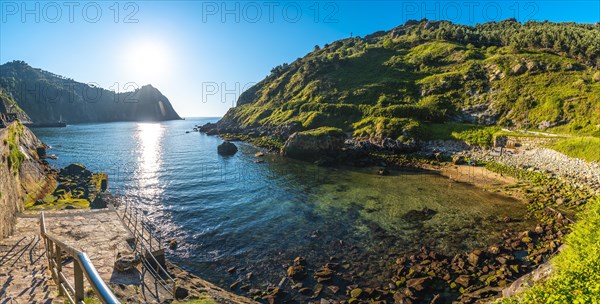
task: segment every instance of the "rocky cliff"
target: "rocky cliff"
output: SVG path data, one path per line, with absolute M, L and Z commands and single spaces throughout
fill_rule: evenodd
M 0 115 L 8 113 L 12 113 L 17 117 L 14 117 L 18 119 L 23 122 L 30 122 L 31 120 L 29 116 L 21 109 L 14 99 L 1 88 L 0 89 Z
M 140 86 L 134 85 L 124 88 L 122 83 L 118 90 L 127 90 L 128 92 L 117 93 L 95 86 L 82 83 L 39 69 L 34 68 L 22 61 L 13 61 L 0 66 L 0 87 L 10 95 L 34 123 L 45 123 L 56 122 L 62 119 L 68 123 L 78 123 L 124 121 L 160 121 L 181 119 L 172 106 L 168 98 L 151 85 Z
M 45 152 L 43 143 L 28 129 L 18 122 L 13 122 L 6 128 L 0 128 L 0 239 L 12 235 L 17 212 L 23 211 L 24 202 L 43 198 L 50 191 L 55 188 L 56 183 L 53 172 L 40 157 Z

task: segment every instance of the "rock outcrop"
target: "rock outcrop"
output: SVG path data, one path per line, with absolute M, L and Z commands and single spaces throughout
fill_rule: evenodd
M 333 128 L 318 128 L 312 130 L 297 132 L 291 135 L 287 140 L 281 150 L 283 155 L 298 159 L 307 160 L 315 160 L 323 156 L 334 156 L 342 150 L 347 135 L 339 129 Z
M 503 297 L 507 298 L 515 296 L 519 294 L 532 287 L 536 283 L 544 281 L 554 272 L 550 260 L 540 265 L 536 270 L 535 270 L 523 276 L 516 280 L 508 287 L 502 290 Z M 559 248 L 559 251 L 561 251 L 564 245 Z
M 353 37 L 336 41 L 319 48 L 294 61 L 273 68 L 268 76 L 241 94 L 236 104 L 216 123 L 201 127 L 200 131 L 209 134 L 243 135 L 248 138 L 273 138 L 284 142 L 293 133 L 325 126 L 339 128 L 367 146 L 398 152 L 414 151 L 415 141 L 431 138 L 451 138 L 450 134 L 436 133 L 442 129 L 433 124 L 450 122 L 522 128 L 536 126 L 542 129 L 561 126 L 565 130 L 588 130 L 589 134 L 597 130 L 600 122 L 595 101 L 600 94 L 600 88 L 587 78 L 600 79 L 595 67 L 595 57 L 581 60 L 592 53 L 583 51 L 576 56 L 562 52 L 551 51 L 547 46 L 542 46 L 525 37 L 532 35 L 546 35 L 559 45 L 574 44 L 570 50 L 584 50 L 596 45 L 597 28 L 589 25 L 572 23 L 530 22 L 523 24 L 515 21 L 491 22 L 473 27 L 426 19 L 407 23 L 387 31 L 380 31 L 364 37 Z M 576 33 L 589 38 L 565 42 L 556 32 Z M 529 47 L 502 53 L 512 46 L 506 41 L 518 41 Z M 577 92 L 570 95 L 564 92 L 565 83 L 574 86 Z M 546 100 L 548 96 L 554 96 L 551 102 L 523 102 L 524 95 L 529 100 Z M 539 79 L 562 79 L 541 86 Z M 500 35 L 507 39 L 488 39 Z M 448 31 L 461 34 L 447 36 Z
M 38 155 L 37 149 L 43 146 L 42 142 L 28 129 L 18 122 L 14 122 L 7 127 L 0 129 L 0 239 L 8 236 L 13 233 L 17 213 L 23 210 L 26 201 L 34 201 L 41 198 L 54 189 L 56 183 L 53 172 Z
M 218 154 L 225 156 L 230 156 L 235 154 L 238 150 L 236 146 L 232 143 L 228 141 L 225 141 L 217 147 L 217 150 Z
M 0 128 L 3 123 L 5 119 L 2 119 L 2 116 L 9 113 L 13 116 L 12 118 L 20 120 L 22 122 L 30 122 L 31 120 L 29 116 L 22 110 L 16 102 L 13 97 L 6 93 L 4 90 L 0 89 Z
M 114 267 L 117 271 L 121 272 L 125 272 L 130 270 L 136 267 L 141 261 L 140 257 L 139 255 L 132 252 L 119 252 L 114 263 Z

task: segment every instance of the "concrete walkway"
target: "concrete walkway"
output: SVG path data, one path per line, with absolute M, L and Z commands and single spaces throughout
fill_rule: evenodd
M 46 216 L 46 222 L 47 232 L 56 235 L 64 242 L 86 252 L 103 280 L 112 286 L 120 286 L 130 291 L 120 295 L 125 297 L 124 301 L 143 303 L 159 302 L 154 299 L 156 291 L 149 288 L 154 285 L 152 277 L 148 275 L 143 277 L 140 269 L 130 271 L 126 273 L 121 273 L 114 270 L 114 264 L 118 251 L 131 251 L 127 241 L 131 238 L 131 234 L 123 225 L 116 213 L 110 209 L 81 211 L 75 210 L 48 212 Z M 57 288 L 52 279 L 47 264 L 44 245 L 39 235 L 39 212 L 22 214 L 17 219 L 17 226 L 15 234 L 11 237 L 0 241 L 0 283 L 0 304 L 9 303 L 63 303 L 63 298 L 58 296 Z M 63 261 L 63 271 L 67 278 L 73 278 L 73 259 L 68 258 Z M 92 287 L 84 280 L 85 289 L 88 290 Z
M 114 263 L 118 252 L 132 250 L 128 243 L 132 237 L 131 232 L 122 223 L 117 212 L 112 209 L 91 210 L 70 210 L 48 211 L 44 214 L 47 232 L 54 235 L 64 242 L 86 253 L 103 279 L 123 303 L 171 303 L 172 295 L 163 288 L 159 288 L 154 279 L 148 272 L 144 272 L 141 265 L 125 273 L 114 271 Z M 47 267 L 44 245 L 39 233 L 40 212 L 27 212 L 18 216 L 14 235 L 0 241 L 0 304 L 17 303 L 64 303 L 65 299 L 58 295 L 58 290 Z M 206 303 L 257 303 L 251 300 L 226 291 L 169 263 L 169 270 L 178 282 L 178 286 L 188 291 L 190 295 L 206 300 Z M 73 286 L 73 258 L 65 258 L 63 262 L 62 271 Z M 86 291 L 86 297 L 93 296 L 88 282 L 84 279 L 84 287 Z

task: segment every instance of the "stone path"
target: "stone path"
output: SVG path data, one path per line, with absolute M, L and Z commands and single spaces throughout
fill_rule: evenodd
M 66 210 L 45 212 L 46 233 L 52 234 L 63 242 L 86 253 L 103 279 L 123 303 L 171 303 L 172 295 L 163 288 L 158 288 L 152 276 L 142 270 L 142 265 L 125 273 L 114 271 L 114 263 L 118 252 L 132 250 L 128 243 L 132 237 L 130 231 L 124 226 L 115 210 L 109 209 L 97 210 Z M 27 212 L 18 216 L 14 235 L 0 241 L 0 304 L 25 303 L 64 303 L 65 299 L 58 295 L 58 290 L 47 267 L 44 245 L 39 233 L 40 212 Z M 178 286 L 188 291 L 189 295 L 219 303 L 257 303 L 249 299 L 230 293 L 169 263 L 169 269 L 178 281 Z M 62 268 L 66 278 L 73 284 L 73 268 L 75 261 L 71 258 L 64 258 Z M 93 296 L 88 282 L 84 279 L 84 287 L 86 291 L 86 297 Z
M 86 253 L 105 282 L 131 282 L 128 276 L 123 277 L 120 273 L 113 271 L 114 262 L 119 251 L 124 251 L 131 250 L 126 240 L 131 237 L 129 232 L 122 224 L 115 212 L 90 211 L 85 213 L 78 213 L 64 214 L 59 217 L 46 216 L 46 222 L 47 232 L 59 237 L 61 241 L 73 246 Z M 72 261 L 66 264 L 67 273 L 71 275 L 72 267 Z
M 14 235 L 0 241 L 0 303 L 4 304 L 13 303 L 63 303 L 63 298 L 58 296 L 56 285 L 52 280 L 49 272 L 47 268 L 44 245 L 39 235 L 39 221 L 35 218 L 18 218 Z
M 142 286 L 152 286 L 153 282 L 151 276 L 141 276 L 141 268 L 125 273 L 120 273 L 114 270 L 113 266 L 118 252 L 131 250 L 126 240 L 131 239 L 131 234 L 123 225 L 114 210 L 100 210 L 47 212 L 46 217 L 47 232 L 59 237 L 61 241 L 73 246 L 86 253 L 96 268 L 103 280 L 112 286 L 121 286 L 131 291 L 124 294 L 129 302 L 140 303 L 149 303 L 156 302 L 153 296 L 156 292 Z M 18 217 L 15 234 L 11 237 L 0 241 L 0 304 L 11 303 L 63 303 L 63 298 L 58 296 L 57 288 L 51 278 L 47 265 L 44 246 L 39 233 L 39 220 L 40 212 L 23 214 Z M 63 263 L 63 271 L 67 278 L 73 278 L 73 259 L 67 258 Z M 85 289 L 88 290 L 92 287 L 84 280 Z

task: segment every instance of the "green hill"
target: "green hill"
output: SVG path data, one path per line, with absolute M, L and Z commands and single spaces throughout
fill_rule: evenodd
M 220 122 L 203 128 L 213 133 L 274 134 L 282 124 L 291 123 L 303 129 L 312 129 L 324 126 L 340 128 L 357 138 L 410 140 L 435 136 L 440 123 L 454 122 L 440 126 L 457 126 L 461 130 L 467 124 L 538 129 L 557 132 L 600 136 L 600 25 L 567 23 L 529 22 L 522 24 L 512 20 L 469 26 L 423 20 L 412 21 L 388 31 L 382 31 L 367 36 L 343 39 L 324 46 L 289 64 L 283 64 L 273 69 L 270 75 L 241 95 L 236 106 L 228 111 Z
M 72 80 L 43 70 L 34 68 L 22 61 L 14 61 L 0 65 L 0 88 L 13 98 L 21 109 L 36 123 L 56 122 L 62 119 L 70 123 L 102 122 L 115 121 L 156 121 L 180 119 L 167 98 L 157 89 L 149 85 L 143 86 L 135 91 L 118 93 Z

